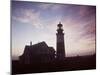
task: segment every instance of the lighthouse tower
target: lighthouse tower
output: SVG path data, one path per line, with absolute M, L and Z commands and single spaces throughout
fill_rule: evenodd
M 64 37 L 63 28 L 62 28 L 63 26 L 60 21 L 59 24 L 56 26 L 58 27 L 56 35 L 57 35 L 57 49 L 56 47 L 57 51 L 57 55 L 56 53 L 57 57 L 58 60 L 63 60 L 65 56 L 65 50 L 64 41 Z

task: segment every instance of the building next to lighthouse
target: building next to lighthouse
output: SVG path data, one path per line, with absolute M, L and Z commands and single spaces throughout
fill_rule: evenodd
M 57 48 L 56 56 L 58 60 L 63 60 L 65 57 L 65 50 L 64 39 L 63 26 L 60 21 L 59 24 L 56 26 L 58 27 L 56 35 L 57 36 L 57 40 L 56 44 L 57 42 L 56 47 L 57 47 L 56 50 Z
M 23 53 L 20 57 L 20 63 L 27 64 L 40 63 L 44 63 L 53 62 L 55 58 L 55 51 L 53 47 L 49 47 L 44 41 L 42 42 L 40 42 L 36 44 L 32 45 L 32 42 L 30 42 L 30 45 L 26 45 Z

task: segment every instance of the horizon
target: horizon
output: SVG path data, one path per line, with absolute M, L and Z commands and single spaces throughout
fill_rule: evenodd
M 31 40 L 32 41 L 34 45 L 35 44 L 42 41 L 45 41 L 48 46 L 52 46 L 56 51 L 56 41 L 57 25 L 61 20 L 61 22 L 63 25 L 64 34 L 65 46 L 66 56 L 68 57 L 73 56 L 77 56 L 77 55 L 81 56 L 86 55 L 91 55 L 95 53 L 96 53 L 95 47 L 96 43 L 96 6 L 79 5 L 69 4 L 57 4 L 53 3 L 37 2 L 16 1 L 12 1 L 11 12 L 12 22 L 12 56 L 19 56 L 23 53 L 25 45 L 29 45 Z

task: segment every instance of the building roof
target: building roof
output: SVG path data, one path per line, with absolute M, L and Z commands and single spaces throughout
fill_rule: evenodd
M 29 45 L 25 46 L 24 54 L 25 53 L 29 53 L 29 52 L 33 54 L 50 54 L 55 53 L 55 51 L 53 47 L 48 47 L 48 46 L 44 41 L 33 45 Z

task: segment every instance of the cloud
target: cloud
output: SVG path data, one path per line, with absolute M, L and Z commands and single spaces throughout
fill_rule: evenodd
M 41 25 L 42 20 L 41 22 L 40 18 L 40 12 L 37 12 L 32 9 L 23 9 L 21 8 L 16 11 L 18 15 L 14 15 L 13 14 L 12 19 L 18 21 L 22 23 L 26 23 L 32 25 L 37 28 L 39 27 L 39 28 L 43 27 Z
M 95 16 L 96 16 L 95 13 L 96 15 L 96 11 L 95 6 L 90 6 L 92 7 L 88 6 L 80 6 L 79 11 L 80 18 L 86 21 L 89 20 Z
M 26 36 L 26 32 L 25 35 L 22 34 L 23 37 L 28 40 L 32 39 L 34 42 L 35 43 L 42 41 L 46 41 L 46 42 L 49 46 L 53 46 L 56 50 L 56 36 L 57 30 L 56 32 L 57 26 L 60 20 L 63 25 L 65 41 L 65 44 L 66 54 L 70 55 L 85 54 L 90 53 L 90 54 L 95 51 L 95 11 L 93 7 L 81 6 L 76 6 L 68 5 L 68 6 L 60 4 L 61 5 L 56 4 L 40 3 L 41 4 L 34 6 L 36 7 L 31 7 L 31 4 L 30 7 L 29 5 L 30 9 L 28 9 L 24 7 L 14 9 L 15 12 L 13 12 L 12 19 L 17 21 L 18 21 L 18 23 L 22 22 L 24 26 L 24 24 L 31 25 L 33 25 L 34 30 L 38 32 L 31 32 L 31 28 L 29 33 L 32 33 L 32 35 L 27 36 L 30 38 L 24 37 Z M 19 43 L 20 40 L 18 40 L 19 36 L 17 36 L 17 39 Z M 15 50 L 19 53 L 21 53 L 17 51 L 18 50 Z M 20 41 L 23 42 L 23 40 Z M 13 22 L 16 23 L 15 21 Z M 24 32 L 26 31 L 25 29 Z M 16 52 L 15 53 L 18 55 Z M 38 27 L 38 31 L 37 29 Z M 37 36 L 34 36 L 35 35 Z
M 65 16 L 65 17 L 62 23 L 64 24 L 65 39 L 66 40 L 65 43 L 66 50 L 66 54 L 71 55 L 69 54 L 73 55 L 76 54 L 74 55 L 78 54 L 82 55 L 87 54 L 93 54 L 95 50 L 95 32 L 96 34 L 95 29 L 95 23 L 96 25 L 95 20 L 95 14 L 90 12 L 92 14 L 86 14 L 86 15 L 84 14 L 84 16 L 79 16 L 80 18 L 80 20 L 76 19 L 75 19 L 68 17 Z M 82 17 L 87 18 L 89 19 L 87 20 L 82 20 L 84 18 Z M 87 11 L 88 12 L 89 10 L 84 10 L 84 13 Z
M 80 16 L 85 16 L 89 15 L 90 11 L 87 11 L 90 9 L 86 6 L 80 6 L 80 11 L 79 12 Z
M 61 4 L 60 5 L 56 4 L 44 3 L 45 4 L 40 4 L 38 7 L 43 10 L 52 10 L 50 11 L 60 10 L 66 6 Z

